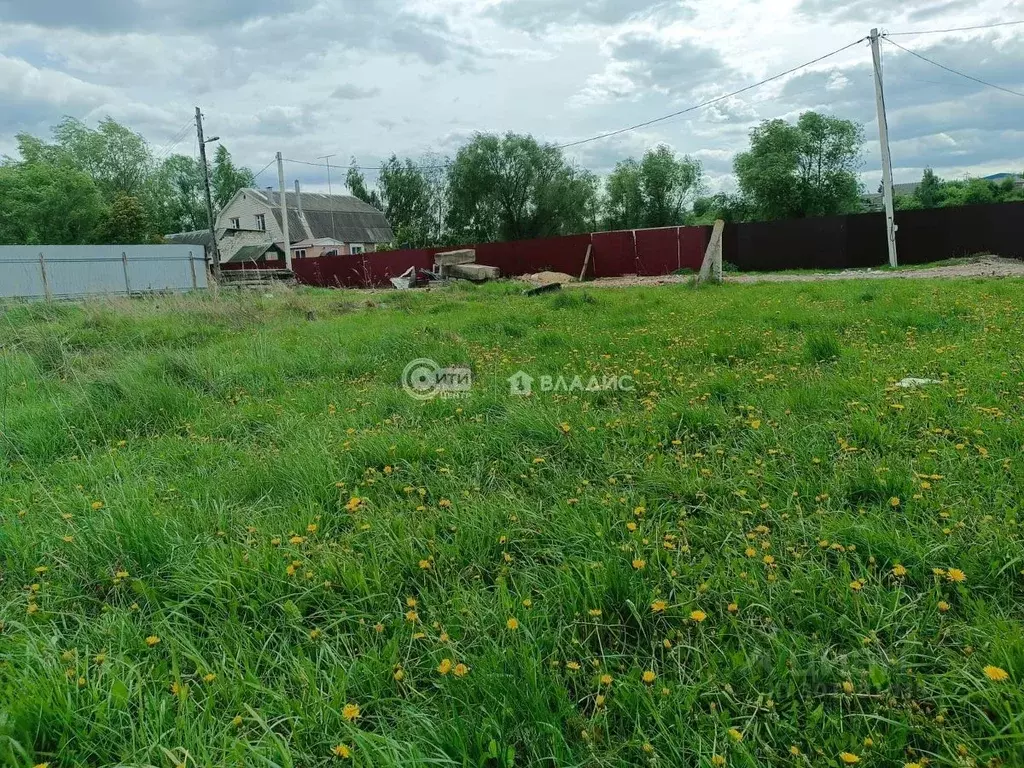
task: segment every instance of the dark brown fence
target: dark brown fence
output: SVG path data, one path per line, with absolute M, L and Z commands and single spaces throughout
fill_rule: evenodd
M 884 213 L 865 214 L 727 225 L 722 248 L 724 259 L 744 271 L 768 271 L 788 269 L 837 269 L 877 267 L 888 263 Z M 896 212 L 898 254 L 900 265 L 918 264 L 983 253 L 1024 259 L 1024 202 Z
M 468 246 L 476 249 L 478 263 L 499 267 L 504 275 L 515 276 L 549 270 L 580 276 L 588 248 L 592 251 L 586 277 L 615 277 L 629 274 L 666 275 L 681 269 L 699 270 L 710 237 L 711 227 L 673 227 L 657 229 L 631 230 Z M 727 225 L 724 236 L 724 260 L 744 271 L 773 271 L 791 269 L 841 269 L 883 266 L 888 263 L 884 213 L 865 214 Z M 1024 259 L 1024 203 L 998 204 L 897 212 L 899 263 L 918 264 L 983 253 Z M 364 287 L 389 285 L 389 278 L 400 275 L 412 266 L 429 270 L 435 254 L 450 249 L 430 248 L 294 261 L 294 272 L 302 284 L 330 287 Z

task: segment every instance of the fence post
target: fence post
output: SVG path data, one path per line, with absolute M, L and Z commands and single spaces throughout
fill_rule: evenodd
M 131 293 L 131 289 L 130 285 L 128 269 L 128 258 L 126 252 L 122 250 L 122 259 L 123 269 L 127 295 L 130 297 Z
M 195 266 L 194 254 L 191 250 L 189 253 L 189 263 L 192 285 L 194 291 L 198 288 L 197 280 L 197 276 Z
M 48 279 L 45 255 L 40 251 L 39 257 L 42 281 L 44 290 L 45 298 L 47 302 L 52 301 L 52 294 Z

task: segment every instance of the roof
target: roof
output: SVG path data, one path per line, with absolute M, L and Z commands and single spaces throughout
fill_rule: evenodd
M 286 195 L 289 224 L 289 235 L 293 240 L 327 238 L 332 238 L 343 243 L 384 243 L 394 240 L 394 233 L 384 214 L 372 206 L 352 196 L 302 192 L 301 197 L 301 215 L 295 193 L 289 191 Z M 247 190 L 267 200 L 280 227 L 282 223 L 280 211 L 280 193 L 267 190 Z
M 206 230 L 192 231 L 165 235 L 165 240 L 171 243 L 178 244 L 201 245 L 209 249 L 212 242 L 210 230 Z
M 283 256 L 283 252 L 281 248 L 273 243 L 266 243 L 264 244 L 243 246 L 224 263 L 256 262 L 269 251 L 276 251 L 279 255 Z

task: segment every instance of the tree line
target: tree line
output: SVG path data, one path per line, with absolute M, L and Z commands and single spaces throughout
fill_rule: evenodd
M 763 122 L 751 131 L 749 148 L 733 158 L 738 192 L 709 194 L 702 162 L 662 145 L 620 162 L 604 180 L 571 162 L 558 147 L 520 134 L 478 134 L 450 158 L 430 154 L 415 161 L 393 155 L 381 167 L 376 183 L 370 186 L 354 158 L 346 179 L 351 194 L 384 211 L 395 232 L 394 248 L 524 239 L 598 231 L 712 223 L 717 218 L 738 222 L 857 213 L 867 209 L 859 174 L 864 146 L 863 128 L 854 122 L 809 111 L 793 122 L 777 119 Z M 49 142 L 24 133 L 17 136 L 19 157 L 0 161 L 0 243 L 44 244 L 158 242 L 167 233 L 207 228 L 201 162 L 185 155 L 155 156 L 143 136 L 108 118 L 93 129 L 70 117 L 57 125 Z M 926 208 L 1024 199 L 1024 192 L 1011 181 L 996 183 L 980 179 L 944 182 L 929 169 L 913 195 L 897 197 L 897 209 Z M 225 146 L 217 146 L 211 169 L 214 204 L 218 211 L 240 188 L 255 185 L 251 170 L 235 165 Z
M 4 157 L 0 166 L 0 244 L 21 244 L 160 243 L 168 233 L 208 228 L 201 161 L 178 153 L 158 158 L 141 135 L 107 117 L 94 129 L 77 120 L 68 117 L 53 128 L 50 142 L 25 133 L 17 135 L 18 158 Z M 254 176 L 249 169 L 235 165 L 226 147 L 218 145 L 211 166 L 211 184 L 215 207 L 218 211 L 241 188 L 254 185 Z

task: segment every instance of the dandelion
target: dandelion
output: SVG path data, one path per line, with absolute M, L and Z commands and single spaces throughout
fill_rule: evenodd
M 949 603 L 943 600 L 938 602 L 937 607 L 940 613 L 945 613 L 949 611 L 951 607 Z
M 597 618 L 602 615 L 602 609 L 589 609 L 588 612 L 589 616 Z
M 631 532 L 636 532 L 638 528 L 637 524 L 633 521 L 629 521 L 626 525 L 627 530 Z
M 437 671 L 440 675 L 444 676 L 450 673 L 454 665 L 451 659 L 445 658 L 440 663 L 437 669 Z
M 236 716 L 232 718 L 231 724 L 236 728 L 240 727 L 243 723 L 243 719 L 240 715 L 236 715 Z
M 581 666 L 578 662 L 573 660 L 566 663 L 566 668 L 570 671 L 575 672 L 580 670 Z
M 642 679 L 644 683 L 648 685 L 652 685 L 655 681 L 657 676 L 655 672 L 651 670 L 647 670 L 642 673 Z
M 730 603 L 727 609 L 729 613 L 734 614 L 738 613 L 739 607 L 737 603 Z
M 421 559 L 418 564 L 419 568 L 423 570 L 429 570 L 433 567 L 430 561 L 426 559 Z
M 452 502 L 448 499 L 444 498 L 439 501 L 438 505 L 440 508 L 447 509 L 452 507 Z
M 667 609 L 668 605 L 666 601 L 662 600 L 655 600 L 651 605 L 652 611 L 655 613 L 663 613 Z
M 458 663 L 454 668 L 453 673 L 455 677 L 462 678 L 466 676 L 470 671 L 468 666 L 463 663 Z
M 309 631 L 309 636 L 310 640 L 315 640 L 319 639 L 322 635 L 322 631 L 316 628 Z
M 854 684 L 849 680 L 842 682 L 842 687 L 843 691 L 847 694 L 853 694 L 855 690 Z
M 34 570 L 35 573 L 40 575 L 44 574 L 49 571 L 49 566 L 37 566 Z
M 764 564 L 770 566 L 776 563 L 774 556 L 769 555 L 765 555 L 763 559 Z
M 613 676 L 607 673 L 602 675 L 599 679 L 600 684 L 606 686 L 610 686 L 613 682 Z
M 952 568 L 947 571 L 946 576 L 950 582 L 958 583 L 962 583 L 966 581 L 966 574 L 961 569 Z
M 38 605 L 34 602 L 30 602 L 27 606 L 27 614 L 32 615 L 39 611 Z
M 909 762 L 904 764 L 903 768 L 923 768 L 922 764 L 917 762 Z
M 92 510 L 97 511 L 104 507 L 104 502 L 98 500 L 92 502 L 90 506 Z
M 865 584 L 863 580 L 857 579 L 850 583 L 850 587 L 854 592 L 859 592 L 864 589 Z
M 728 734 L 735 742 L 739 742 L 743 740 L 743 735 L 738 729 L 733 728 L 728 730 Z
M 845 764 L 850 765 L 856 764 L 860 762 L 860 757 L 855 754 L 848 752 L 842 752 L 839 756 L 840 760 Z
M 363 500 L 358 497 L 352 497 L 346 505 L 346 510 L 350 512 L 354 512 L 358 510 L 363 503 Z
M 401 667 L 397 667 L 393 673 L 393 679 L 397 682 L 402 682 L 405 678 L 405 672 Z
M 212 683 L 217 679 L 217 675 L 213 673 L 207 673 L 203 678 L 204 682 L 208 684 Z
M 148 647 L 152 648 L 159 644 L 161 640 L 157 635 L 153 635 L 146 637 L 145 642 Z
M 901 564 L 896 564 L 892 570 L 892 574 L 894 577 L 901 578 L 906 576 L 908 572 L 906 568 Z
M 894 508 L 898 508 L 901 504 L 901 499 L 895 496 L 889 499 L 890 506 Z
M 690 619 L 697 623 L 701 623 L 706 620 L 707 616 L 705 612 L 698 610 L 694 610 L 690 615 Z
M 293 545 L 300 545 L 305 541 L 304 537 L 298 535 L 294 535 L 289 539 L 289 543 Z
M 726 765 L 726 759 L 722 756 L 717 754 L 712 756 L 711 761 L 713 766 L 717 768 L 721 768 Z
M 757 554 L 757 550 L 752 547 L 748 547 L 745 551 L 745 556 L 749 558 L 754 558 Z
M 414 610 L 409 610 L 405 615 L 406 621 L 410 623 L 414 623 L 418 622 L 419 618 L 418 612 Z
M 518 629 L 520 625 L 518 620 L 514 617 L 510 617 L 506 623 L 507 630 L 514 631 Z
M 1006 682 L 1009 678 L 1009 674 L 1004 669 L 991 665 L 984 667 L 983 672 L 988 679 L 997 682 Z
M 349 759 L 351 756 L 351 751 L 349 747 L 344 744 L 339 744 L 333 747 L 331 751 L 334 756 L 341 759 Z
M 637 558 L 632 561 L 632 566 L 634 570 L 643 570 L 646 566 L 646 560 Z
M 598 694 L 595 700 L 595 704 L 598 709 L 604 706 L 606 702 L 606 698 L 604 695 Z
M 789 749 L 790 754 L 795 757 L 800 756 L 801 752 L 798 746 L 792 745 Z
M 342 717 L 348 722 L 353 722 L 361 716 L 361 711 L 359 705 L 352 703 L 348 703 L 344 705 L 342 712 Z

